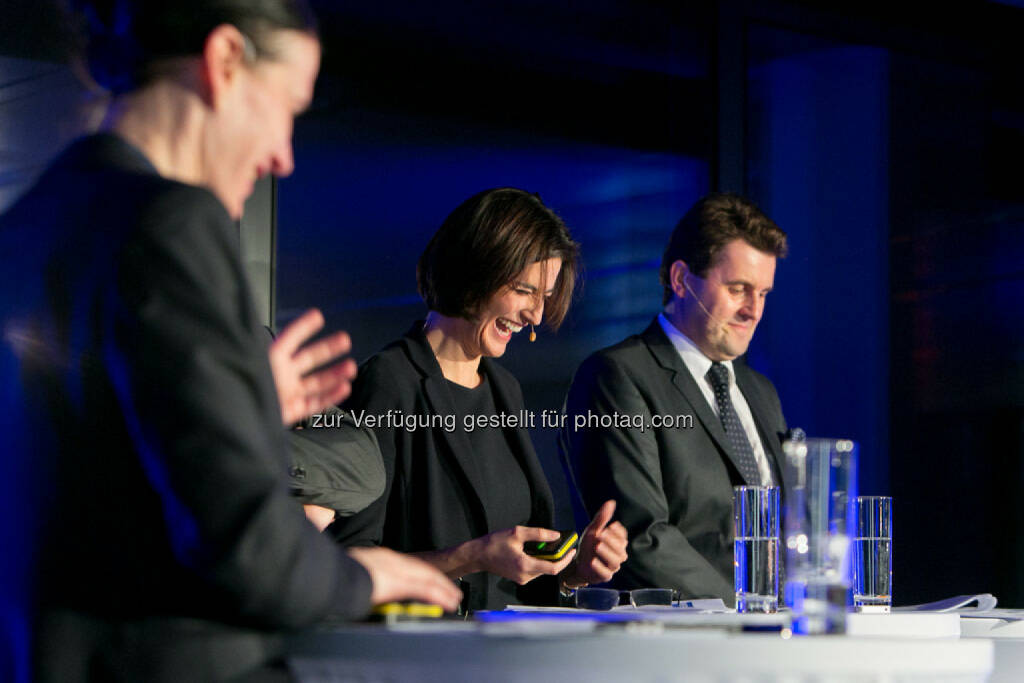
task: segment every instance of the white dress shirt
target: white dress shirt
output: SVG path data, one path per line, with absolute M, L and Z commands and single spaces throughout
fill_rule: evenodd
M 677 329 L 663 314 L 659 314 L 658 321 L 666 335 L 680 356 L 715 415 L 719 413 L 712 383 L 707 376 L 713 362 L 684 334 Z M 732 361 L 721 361 L 728 371 L 730 399 L 753 451 L 761 478 L 761 485 L 765 486 L 772 485 L 772 473 L 762 442 L 757 430 L 749 405 L 736 383 Z

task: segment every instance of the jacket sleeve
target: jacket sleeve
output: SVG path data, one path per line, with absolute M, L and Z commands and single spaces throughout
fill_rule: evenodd
M 585 361 L 576 374 L 567 399 L 563 443 L 567 444 L 569 458 L 587 513 L 592 515 L 606 499 L 617 500 L 616 516 L 626 528 L 629 536 L 628 558 L 614 581 L 626 587 L 661 587 L 678 589 L 685 597 L 728 597 L 734 588 L 691 544 L 669 517 L 669 507 L 662 480 L 662 469 L 658 438 L 655 430 L 630 426 L 600 426 L 616 419 L 641 417 L 646 425 L 650 424 L 652 410 L 641 388 L 616 359 L 596 354 Z M 583 426 L 588 419 L 595 426 Z
M 404 446 L 400 441 L 407 434 L 386 424 L 378 424 L 372 429 L 377 439 L 384 468 L 385 480 L 383 493 L 363 510 L 347 518 L 336 520 L 326 531 L 338 542 L 346 546 L 378 546 L 383 542 L 384 529 L 388 508 L 395 484 L 396 461 L 399 453 Z M 343 410 L 350 419 L 361 424 L 366 415 L 386 415 L 389 410 L 400 410 L 404 413 L 412 413 L 409 395 L 403 394 L 396 385 L 395 377 L 400 374 L 388 369 L 388 360 L 379 354 L 370 359 L 360 367 L 351 395 L 344 405 Z
M 337 408 L 322 411 L 309 420 L 305 428 L 287 431 L 287 439 L 292 493 L 297 495 L 302 503 L 318 505 L 335 510 L 338 516 L 347 517 L 360 512 L 380 497 L 385 487 L 386 477 L 377 438 L 372 430 L 355 426 L 350 416 Z
M 287 492 L 284 443 L 275 390 L 238 255 L 236 231 L 220 204 L 208 192 L 183 186 L 180 190 L 166 192 L 139 217 L 141 231 L 123 248 L 107 299 L 103 358 L 148 480 L 160 497 L 167 534 L 177 561 L 211 586 L 241 620 L 272 627 L 302 627 L 330 614 L 354 618 L 368 610 L 371 586 L 367 572 L 314 530 Z

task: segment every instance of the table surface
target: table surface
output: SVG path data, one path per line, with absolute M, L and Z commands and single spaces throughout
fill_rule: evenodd
M 1019 683 L 1024 677 L 1024 618 L 1024 614 L 1018 612 L 1009 618 L 989 617 L 965 617 L 961 619 L 961 637 L 965 639 L 979 639 L 990 640 L 994 646 L 993 672 L 989 683 Z
M 851 633 L 845 636 L 811 637 L 791 636 L 787 630 L 753 633 L 738 630 L 746 615 L 673 615 L 668 621 L 605 623 L 585 620 L 544 618 L 482 623 L 440 621 L 375 625 L 347 625 L 298 634 L 290 643 L 290 665 L 300 681 L 369 680 L 464 681 L 495 680 L 510 681 L 569 680 L 608 681 L 723 680 L 763 681 L 784 680 L 987 681 L 997 657 L 992 638 L 960 638 L 957 615 L 851 615 Z M 718 619 L 720 624 L 709 623 L 708 616 Z

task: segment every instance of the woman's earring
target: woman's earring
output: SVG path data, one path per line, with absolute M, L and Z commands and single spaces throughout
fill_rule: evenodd
M 531 331 L 529 337 L 529 341 L 531 342 L 535 342 L 537 337 L 533 324 L 531 324 Z

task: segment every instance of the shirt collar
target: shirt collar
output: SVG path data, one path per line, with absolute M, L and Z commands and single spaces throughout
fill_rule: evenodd
M 693 342 L 689 337 L 677 329 L 662 312 L 658 314 L 658 321 L 669 340 L 696 381 L 704 380 L 713 363 Z M 728 369 L 730 386 L 735 385 L 735 376 L 731 360 L 720 361 Z

